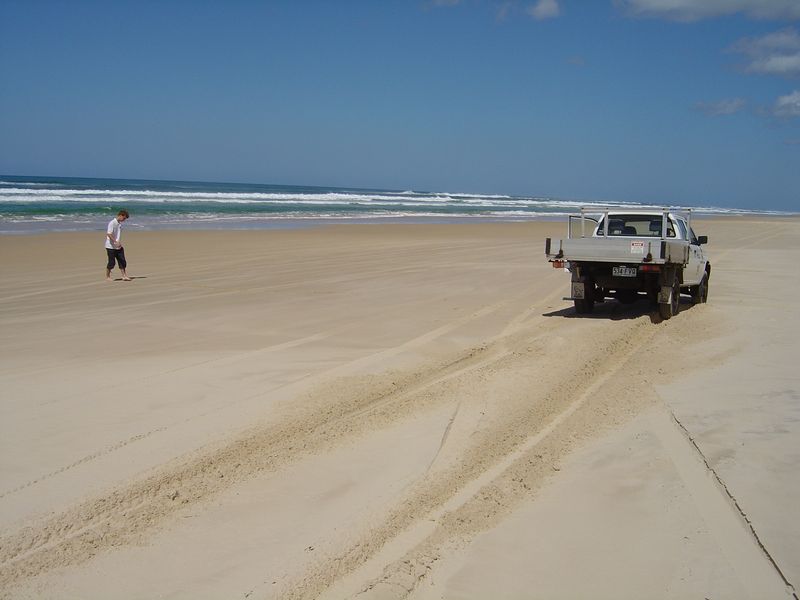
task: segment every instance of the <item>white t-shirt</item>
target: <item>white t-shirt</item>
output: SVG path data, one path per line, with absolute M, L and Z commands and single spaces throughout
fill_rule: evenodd
M 108 224 L 107 233 L 111 235 L 115 241 L 119 244 L 121 237 L 121 225 L 115 217 Z M 105 244 L 106 249 L 115 249 L 114 245 L 111 242 L 107 234 Z

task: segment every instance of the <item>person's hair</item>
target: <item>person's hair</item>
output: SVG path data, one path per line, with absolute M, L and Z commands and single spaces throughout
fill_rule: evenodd
M 129 214 L 128 211 L 123 209 L 118 211 L 117 216 L 124 216 L 126 219 L 129 218 Z

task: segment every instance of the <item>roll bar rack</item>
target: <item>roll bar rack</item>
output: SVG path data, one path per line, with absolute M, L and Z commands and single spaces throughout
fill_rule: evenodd
M 605 239 L 608 239 L 609 212 L 624 212 L 627 214 L 634 214 L 638 213 L 647 214 L 652 214 L 655 212 L 662 212 L 662 220 L 661 239 L 667 239 L 668 221 L 671 213 L 682 212 L 687 214 L 687 221 L 689 228 L 691 228 L 692 208 L 686 208 L 668 207 L 656 208 L 634 207 L 616 206 L 612 207 L 596 206 L 580 207 L 580 215 L 569 215 L 568 234 L 568 238 L 572 239 L 572 223 L 573 219 L 580 219 L 581 223 L 581 238 L 586 237 L 586 230 L 585 225 L 587 219 L 597 224 L 600 220 L 587 216 L 587 213 L 592 214 L 602 214 L 604 226 L 603 234 Z

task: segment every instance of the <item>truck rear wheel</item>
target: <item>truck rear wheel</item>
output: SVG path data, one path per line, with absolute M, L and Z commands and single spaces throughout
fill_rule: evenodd
M 680 285 L 676 277 L 676 279 L 672 289 L 671 298 L 671 302 L 667 303 L 659 303 L 659 312 L 662 319 L 667 320 L 678 314 L 680 307 Z
M 585 314 L 593 312 L 595 300 L 595 291 L 596 287 L 593 281 L 588 277 L 584 276 L 579 280 L 583 283 L 584 293 L 584 298 L 575 298 L 574 302 L 576 313 L 581 314 Z
M 584 299 L 575 299 L 574 302 L 576 313 L 583 314 L 592 313 L 594 305 L 594 300 Z
M 658 303 L 658 295 L 659 295 L 657 287 L 651 287 L 647 292 L 647 297 L 650 304 L 652 308 L 657 307 Z

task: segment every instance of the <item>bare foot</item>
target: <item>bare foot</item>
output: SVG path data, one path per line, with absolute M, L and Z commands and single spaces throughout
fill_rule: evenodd
M 132 281 L 132 278 L 128 277 L 123 277 L 122 280 L 125 281 Z

